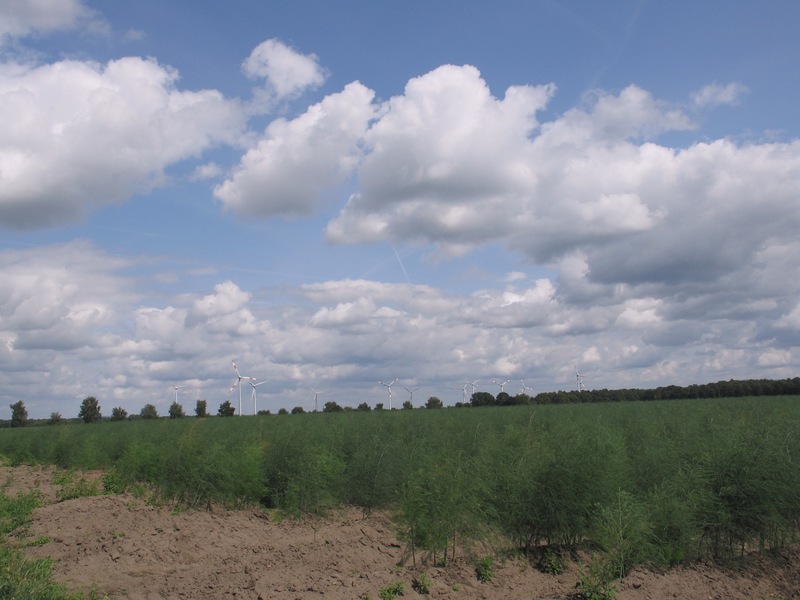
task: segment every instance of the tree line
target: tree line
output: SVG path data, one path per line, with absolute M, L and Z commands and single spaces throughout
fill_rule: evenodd
M 503 391 L 495 396 L 488 392 L 474 392 L 468 402 L 456 402 L 455 408 L 475 407 L 616 402 L 722 398 L 800 395 L 800 377 L 777 380 L 765 379 L 732 380 L 684 386 L 671 385 L 648 389 L 635 388 L 542 392 L 532 396 L 521 392 L 513 396 Z M 88 396 L 82 401 L 77 420 L 86 423 L 94 423 L 102 420 L 119 421 L 130 419 L 156 419 L 161 417 L 155 405 L 148 403 L 136 414 L 130 415 L 123 407 L 114 407 L 109 418 L 103 418 L 99 401 L 93 396 Z M 9 405 L 12 418 L 8 421 L 0 421 L 0 427 L 22 427 L 29 424 L 28 412 L 23 400 Z M 365 401 L 355 408 L 343 407 L 334 401 L 324 403 L 322 412 L 367 411 L 373 410 Z M 236 415 L 236 408 L 227 400 L 220 404 L 216 416 L 228 417 Z M 169 408 L 167 416 L 171 418 L 182 418 L 186 416 L 183 406 L 174 401 Z M 207 400 L 196 400 L 195 417 L 209 417 Z M 62 417 L 60 413 L 54 411 L 48 420 L 36 420 L 36 424 L 59 424 L 70 420 Z M 421 407 L 428 409 L 444 409 L 443 403 L 437 396 L 431 396 Z M 410 401 L 403 401 L 402 410 L 409 410 L 415 408 Z M 291 409 L 291 414 L 303 414 L 305 410 L 298 406 Z M 377 403 L 374 410 L 384 410 L 384 403 Z M 287 409 L 281 408 L 277 414 L 290 414 Z M 258 415 L 268 415 L 271 411 L 261 410 Z

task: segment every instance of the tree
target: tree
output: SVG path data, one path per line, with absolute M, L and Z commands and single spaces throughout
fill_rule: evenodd
M 185 417 L 184 409 L 183 409 L 182 405 L 175 401 L 174 400 L 169 409 L 169 418 L 173 419 L 177 418 L 181 418 Z
M 12 411 L 11 423 L 11 427 L 22 427 L 26 425 L 28 420 L 28 413 L 23 401 L 19 401 L 10 405 L 9 405 Z
M 513 404 L 512 398 L 507 392 L 503 391 L 497 394 L 496 401 L 497 406 L 509 406 Z
M 128 413 L 124 408 L 120 407 L 116 407 L 112 409 L 111 421 L 123 421 L 128 418 Z
M 286 408 L 283 407 L 279 409 L 278 414 L 279 415 L 287 415 L 289 414 Z
M 333 401 L 329 401 L 324 404 L 323 412 L 339 412 L 343 411 L 342 407 Z
M 405 410 L 411 410 L 413 409 L 413 405 L 411 401 L 407 400 L 402 403 L 402 409 Z
M 226 401 L 220 404 L 218 411 L 218 415 L 222 417 L 230 417 L 235 415 L 235 411 L 236 409 L 232 406 L 230 401 L 226 399 Z
M 443 403 L 438 397 L 432 396 L 427 401 L 425 405 L 426 409 L 438 409 L 443 408 Z
M 141 418 L 146 419 L 157 419 L 159 415 L 156 407 L 152 404 L 147 403 L 141 410 L 140 413 Z
M 482 406 L 494 406 L 496 403 L 496 399 L 491 393 L 487 392 L 474 392 L 471 397 L 471 406 L 475 407 Z
M 291 414 L 304 414 L 305 412 L 302 406 L 296 406 L 291 410 Z
M 366 412 L 371 410 L 369 404 L 365 402 L 358 405 L 357 410 Z
M 203 418 L 207 416 L 207 401 L 204 399 L 199 399 L 196 403 L 195 413 L 197 417 Z
M 58 412 L 52 412 L 47 424 L 51 425 L 60 424 L 63 420 L 61 414 Z
M 382 403 L 378 403 L 375 405 L 375 409 L 376 411 L 380 411 L 384 409 L 384 404 Z
M 85 423 L 95 423 L 101 419 L 101 412 L 98 400 L 93 396 L 87 396 L 82 402 L 78 417 L 79 416 Z

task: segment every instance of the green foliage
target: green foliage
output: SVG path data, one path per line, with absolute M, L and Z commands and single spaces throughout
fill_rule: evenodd
M 408 475 L 403 488 L 396 520 L 399 538 L 407 544 L 415 561 L 416 551 L 420 550 L 436 564 L 447 564 L 448 552 L 454 555 L 459 540 L 471 538 L 477 531 L 479 521 L 479 497 L 474 462 L 467 454 L 455 452 L 451 453 L 435 454 L 431 453 L 421 454 L 419 458 L 420 466 Z
M 538 566 L 539 570 L 550 575 L 560 575 L 567 569 L 567 561 L 566 559 L 559 550 L 549 546 L 547 546 L 542 551 L 539 559 Z
M 235 415 L 236 409 L 232 406 L 231 402 L 227 400 L 220 404 L 218 411 L 218 415 L 222 417 L 230 417 Z
M 613 600 L 616 596 L 616 587 L 612 584 L 613 578 L 612 569 L 602 560 L 593 558 L 588 565 L 583 565 L 579 571 L 579 577 L 578 590 L 576 596 L 577 600 Z
M 124 408 L 120 407 L 114 407 L 112 411 L 110 419 L 113 422 L 123 421 L 128 418 L 128 413 Z
M 800 517 L 800 403 L 793 397 L 770 398 L 551 406 L 511 406 L 502 409 L 460 410 L 343 411 L 335 417 L 310 413 L 301 418 L 128 420 L 95 427 L 74 426 L 8 428 L 0 438 L 0 453 L 13 462 L 53 463 L 68 470 L 105 469 L 110 473 L 101 483 L 104 492 L 145 490 L 157 502 L 174 502 L 181 506 L 207 506 L 213 502 L 234 506 L 261 502 L 293 514 L 318 514 L 345 503 L 371 509 L 393 509 L 399 537 L 413 555 L 440 565 L 450 560 L 456 547 L 470 552 L 489 531 L 504 534 L 510 546 L 531 551 L 544 546 L 559 552 L 576 545 L 594 547 L 612 579 L 642 560 L 673 564 L 713 556 L 732 557 L 749 548 L 777 549 L 796 539 Z M 77 478 L 66 483 L 62 498 L 99 492 Z
M 411 401 L 407 400 L 402 403 L 402 409 L 405 410 L 413 410 L 413 405 Z
M 426 572 L 420 572 L 417 576 L 412 582 L 412 588 L 420 594 L 425 595 L 429 594 L 431 589 L 432 582 Z
M 48 424 L 51 425 L 61 424 L 63 422 L 63 418 L 59 412 L 53 412 L 48 420 Z
M 196 416 L 200 418 L 204 418 L 208 416 L 207 413 L 207 401 L 204 399 L 199 399 L 196 403 L 195 412 Z
M 173 401 L 169 409 L 169 418 L 174 419 L 181 418 L 185 417 L 184 409 L 183 409 L 182 405 L 175 401 Z
M 305 410 L 300 406 L 296 406 L 291 410 L 291 414 L 304 414 L 305 412 Z
M 356 410 L 364 412 L 369 412 L 371 409 L 368 403 L 365 402 L 358 405 Z
M 23 401 L 19 401 L 9 405 L 12 411 L 11 422 L 11 428 L 23 427 L 28 423 L 28 413 Z
M 157 409 L 153 404 L 148 403 L 141 409 L 140 414 L 141 419 L 156 419 L 159 417 Z
M 13 497 L 8 496 L 4 490 L 0 494 L 0 535 L 5 535 L 16 529 L 25 525 L 29 522 L 34 509 L 41 505 L 42 497 L 38 492 L 20 493 Z
M 100 495 L 100 488 L 97 481 L 91 481 L 71 470 L 55 472 L 52 478 L 52 483 L 61 486 L 57 493 L 57 498 L 59 502 L 84 497 Z
M 379 596 L 380 600 L 392 600 L 398 596 L 402 596 L 404 591 L 404 584 L 401 582 L 398 582 L 391 584 L 384 587 L 379 590 Z
M 443 403 L 438 397 L 432 396 L 426 401 L 425 407 L 429 409 L 438 409 L 443 408 Z
M 101 408 L 97 399 L 93 396 L 87 396 L 82 402 L 78 416 L 86 423 L 94 423 L 100 421 L 101 417 Z
M 329 401 L 324 403 L 323 412 L 329 413 L 332 412 L 341 412 L 343 409 L 339 404 L 333 401 Z
M 650 542 L 651 525 L 648 521 L 645 504 L 627 492 L 619 489 L 615 501 L 599 508 L 599 514 L 594 526 L 592 540 L 604 550 L 607 566 L 616 579 L 624 577 L 632 566 L 643 562 L 653 555 Z
M 102 482 L 103 494 L 110 495 L 116 495 L 125 493 L 128 487 L 123 477 L 119 473 L 115 467 L 103 473 L 101 480 Z
M 472 407 L 493 406 L 496 404 L 496 399 L 491 393 L 487 392 L 476 392 L 471 395 L 470 403 Z
M 494 559 L 490 555 L 481 559 L 475 569 L 478 580 L 482 583 L 490 582 L 494 575 Z
M 21 551 L 13 548 L 3 539 L 0 543 L 0 598 L 11 600 L 81 600 L 85 597 L 83 593 L 70 593 L 65 586 L 53 581 L 51 569 L 52 561 L 48 559 L 28 560 Z M 8 496 L 4 490 L 0 490 L 0 533 L 4 538 L 10 532 L 29 525 L 33 509 L 41 504 L 41 496 L 36 493 L 19 494 L 14 497 Z M 49 542 L 49 538 L 42 537 L 24 544 L 29 547 L 43 544 Z M 90 592 L 88 598 L 93 599 L 98 597 L 95 592 Z

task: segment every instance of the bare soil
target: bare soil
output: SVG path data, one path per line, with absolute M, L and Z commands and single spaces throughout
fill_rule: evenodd
M 523 558 L 496 559 L 492 581 L 479 583 L 475 571 L 476 557 L 460 556 L 445 569 L 412 562 L 397 539 L 386 513 L 366 515 L 355 509 L 342 509 L 321 520 L 292 521 L 258 508 L 234 511 L 220 509 L 181 511 L 151 505 L 130 495 L 96 496 L 56 502 L 59 486 L 52 484 L 53 469 L 37 467 L 0 467 L 0 480 L 10 494 L 38 489 L 51 503 L 36 510 L 30 527 L 12 537 L 22 545 L 37 539 L 40 543 L 24 550 L 30 558 L 52 557 L 54 577 L 76 591 L 93 589 L 109 598 L 142 600 L 175 599 L 318 600 L 378 599 L 381 588 L 402 581 L 405 599 L 425 597 L 412 588 L 413 579 L 423 570 L 431 580 L 429 599 L 567 599 L 573 597 L 580 574 L 574 561 L 562 575 L 545 575 Z M 748 557 L 736 570 L 707 562 L 661 572 L 639 567 L 617 584 L 618 600 L 715 599 L 735 600 L 800 598 L 800 548 L 792 546 L 775 555 Z

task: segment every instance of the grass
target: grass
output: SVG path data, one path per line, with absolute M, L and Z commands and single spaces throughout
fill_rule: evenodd
M 0 597 L 4 600 L 95 600 L 100 598 L 95 590 L 84 592 L 70 592 L 65 586 L 54 581 L 52 577 L 51 561 L 47 559 L 30 560 L 8 538 L 8 533 L 24 531 L 30 521 L 33 510 L 41 503 L 41 496 L 36 493 L 20 493 L 13 497 L 8 495 L 5 489 L 0 489 Z M 46 538 L 38 538 L 18 545 L 22 547 L 40 545 L 50 540 Z
M 204 507 L 216 502 L 231 507 L 260 503 L 288 515 L 319 515 L 344 504 L 392 511 L 399 536 L 411 553 L 440 565 L 490 531 L 502 534 L 511 548 L 532 552 L 542 546 L 565 550 L 587 543 L 617 576 L 645 560 L 670 565 L 706 557 L 731 559 L 750 548 L 777 549 L 797 536 L 800 518 L 800 438 L 800 404 L 797 397 L 748 398 L 432 410 L 350 412 L 238 418 L 172 419 L 4 430 L 0 436 L 0 452 L 13 462 L 53 463 L 67 470 L 102 469 L 107 473 L 97 485 L 63 473 L 62 496 L 155 489 L 150 501 L 187 507 Z

